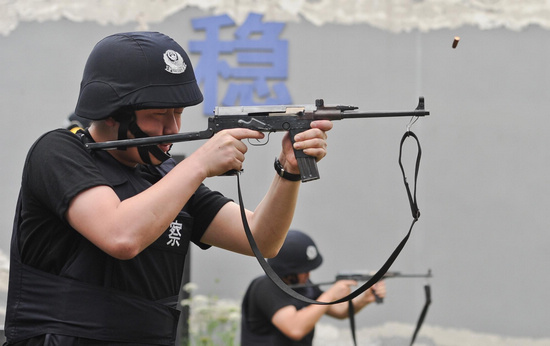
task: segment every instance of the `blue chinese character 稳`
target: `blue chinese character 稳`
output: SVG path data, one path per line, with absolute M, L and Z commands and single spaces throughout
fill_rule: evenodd
M 191 22 L 195 31 L 205 31 L 207 37 L 202 41 L 189 41 L 190 52 L 201 54 L 200 59 L 195 69 L 198 82 L 203 84 L 203 91 L 205 95 L 204 114 L 210 114 L 217 104 L 218 94 L 218 77 L 231 81 L 221 104 L 225 106 L 236 105 L 238 101 L 242 105 L 291 104 L 291 98 L 284 82 L 288 73 L 288 42 L 278 38 L 284 27 L 284 23 L 268 22 L 262 22 L 262 15 L 251 13 L 242 25 L 235 30 L 232 40 L 222 40 L 220 36 L 224 28 L 234 27 L 235 23 L 229 16 L 224 15 L 195 19 Z

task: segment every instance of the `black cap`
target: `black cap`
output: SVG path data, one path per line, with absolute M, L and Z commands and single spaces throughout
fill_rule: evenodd
M 277 256 L 268 260 L 268 262 L 276 273 L 281 277 L 292 274 L 306 273 L 319 267 L 322 263 L 323 259 L 314 242 L 308 235 L 300 231 L 294 230 L 290 230 L 287 235 L 286 239 Z
M 84 70 L 80 93 L 75 112 L 79 116 L 93 120 L 105 119 L 123 108 L 141 109 L 150 108 L 174 108 L 192 106 L 202 102 L 203 96 L 197 84 L 192 65 L 187 54 L 179 44 L 169 37 L 161 33 L 155 32 L 130 32 L 111 35 L 96 44 L 89 57 Z

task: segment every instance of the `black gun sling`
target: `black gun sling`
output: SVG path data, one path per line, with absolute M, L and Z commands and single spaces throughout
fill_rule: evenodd
M 429 285 L 424 285 L 425 291 L 425 304 L 417 322 L 417 323 L 410 345 L 412 346 L 420 329 L 427 314 L 428 309 L 431 303 L 431 289 Z
M 421 149 L 419 141 L 416 135 L 412 131 L 407 131 L 403 136 L 400 143 L 399 160 L 399 165 L 401 169 L 406 190 L 412 214 L 413 220 L 407 233 L 380 269 L 367 282 L 345 297 L 331 302 L 322 302 L 308 298 L 298 293 L 288 286 L 275 272 L 267 262 L 261 253 L 254 239 L 246 218 L 245 209 L 240 186 L 239 174 L 237 174 L 237 181 L 238 195 L 242 220 L 245 232 L 253 252 L 260 265 L 266 274 L 277 286 L 291 297 L 310 304 L 329 305 L 347 302 L 352 306 L 351 300 L 370 288 L 384 276 L 398 256 L 410 237 L 414 224 L 417 222 L 420 215 L 416 197 L 416 186 L 421 156 Z M 403 144 L 408 137 L 412 137 L 416 141 L 418 150 L 416 160 L 414 176 L 414 190 L 411 192 L 402 162 L 402 156 Z M 350 322 L 354 344 L 356 344 L 355 331 L 355 324 L 353 316 L 353 307 L 349 308 L 350 316 Z M 421 328 L 418 324 L 416 333 Z

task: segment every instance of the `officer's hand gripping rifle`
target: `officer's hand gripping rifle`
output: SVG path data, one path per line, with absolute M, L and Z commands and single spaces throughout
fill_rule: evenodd
M 315 105 L 288 105 L 244 106 L 216 107 L 214 111 L 214 116 L 208 118 L 208 127 L 205 131 L 183 133 L 142 138 L 137 138 L 86 144 L 86 148 L 94 150 L 100 149 L 104 150 L 136 146 L 146 146 L 197 140 L 208 139 L 221 130 L 236 128 L 246 128 L 262 132 L 272 132 L 289 131 L 292 143 L 296 134 L 308 130 L 312 121 L 319 120 L 339 120 L 351 118 L 405 117 L 415 117 L 426 116 L 430 114 L 424 107 L 424 98 L 420 96 L 417 108 L 412 111 L 366 112 L 357 111 L 358 107 L 345 105 L 325 106 L 323 99 L 316 100 Z M 302 182 L 314 180 L 319 178 L 319 171 L 314 157 L 304 154 L 302 150 L 295 150 L 295 155 L 297 159 Z

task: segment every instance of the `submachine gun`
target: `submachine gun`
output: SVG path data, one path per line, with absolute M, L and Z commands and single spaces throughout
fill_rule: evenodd
M 409 117 L 416 118 L 429 115 L 429 111 L 424 109 L 424 98 L 420 97 L 416 110 L 406 111 L 360 112 L 356 106 L 342 105 L 325 105 L 323 99 L 317 99 L 313 105 L 273 105 L 216 107 L 213 116 L 208 118 L 208 124 L 207 129 L 202 131 L 182 133 L 142 138 L 136 138 L 95 143 L 87 143 L 86 148 L 94 150 L 101 149 L 106 150 L 126 147 L 155 145 L 188 141 L 209 139 L 216 133 L 224 129 L 245 128 L 268 133 L 274 132 L 289 131 L 292 142 L 295 135 L 309 129 L 312 121 L 319 120 L 336 120 L 360 118 L 399 117 Z M 294 150 L 299 165 L 302 182 L 319 179 L 319 171 L 315 159 L 299 150 Z
M 324 282 L 316 283 L 300 284 L 290 285 L 291 288 L 298 288 L 312 286 L 322 286 L 331 285 L 341 280 L 354 280 L 360 282 L 366 282 L 372 278 L 373 276 L 372 272 L 368 271 L 344 271 L 337 273 L 335 280 Z M 397 278 L 431 278 L 432 274 L 431 269 L 425 274 L 403 274 L 397 271 L 387 271 L 382 277 L 382 279 Z M 383 298 L 376 295 L 376 292 L 373 291 L 377 303 L 383 303 Z

